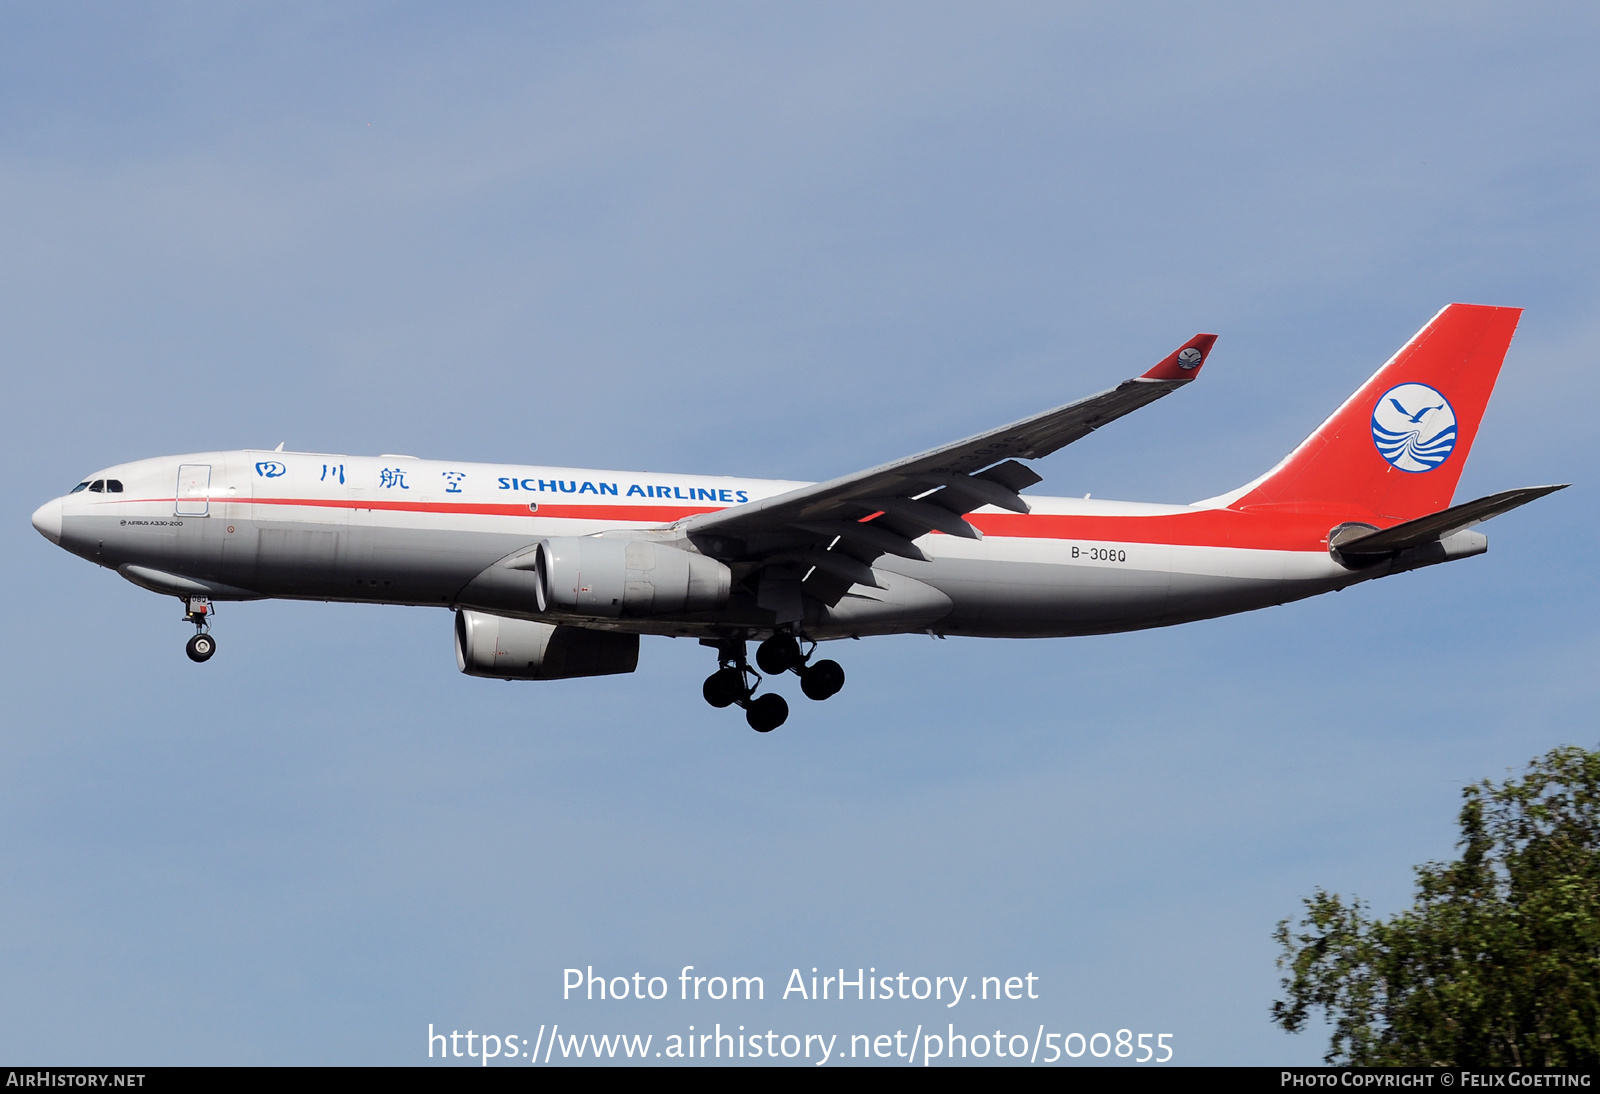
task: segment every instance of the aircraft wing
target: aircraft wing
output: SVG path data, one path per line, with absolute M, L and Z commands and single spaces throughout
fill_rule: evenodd
M 791 568 L 790 579 L 804 579 L 806 591 L 832 605 L 855 583 L 876 586 L 870 563 L 884 553 L 921 560 L 927 556 L 911 541 L 935 530 L 976 540 L 982 534 L 962 516 L 986 504 L 1025 514 L 1029 508 L 1018 492 L 1042 479 L 1016 460 L 1045 457 L 1113 420 L 1154 401 L 1196 378 L 1217 336 L 1199 333 L 1147 372 L 1106 391 L 969 438 L 890 463 L 769 498 L 687 519 L 678 526 L 712 555 Z

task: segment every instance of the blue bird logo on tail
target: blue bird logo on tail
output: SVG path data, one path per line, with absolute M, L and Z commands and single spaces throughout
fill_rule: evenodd
M 1442 465 L 1454 450 L 1457 437 L 1457 419 L 1448 401 L 1439 391 L 1425 384 L 1407 383 L 1392 388 L 1381 396 L 1374 408 L 1371 425 L 1374 444 L 1385 460 L 1400 470 L 1412 473 L 1424 473 Z M 1421 407 L 1414 412 L 1407 407 Z
M 1443 405 L 1431 407 L 1426 407 L 1422 410 L 1414 414 L 1409 411 L 1396 399 L 1391 397 L 1388 401 L 1402 414 L 1408 416 L 1410 422 L 1414 424 L 1419 423 L 1422 417 L 1432 410 L 1441 409 Z

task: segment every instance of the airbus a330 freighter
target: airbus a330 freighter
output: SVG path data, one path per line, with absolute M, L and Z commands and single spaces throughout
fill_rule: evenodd
M 52 542 L 155 592 L 179 597 L 196 632 L 186 650 L 199 663 L 216 650 L 208 624 L 217 601 L 281 598 L 449 607 L 459 670 L 483 678 L 543 680 L 633 672 L 642 634 L 694 638 L 715 649 L 719 667 L 702 686 L 709 704 L 743 707 L 750 726 L 765 733 L 784 723 L 789 706 L 760 676 L 796 672 L 805 696 L 826 700 L 844 685 L 843 668 L 813 654 L 823 640 L 897 633 L 1021 638 L 1097 634 L 1177 624 L 1274 605 L 1486 551 L 1476 524 L 1562 487 L 1519 488 L 1452 507 L 1453 495 L 1520 315 L 1519 309 L 1448 305 L 1311 435 L 1265 475 L 1229 493 L 1185 506 L 1023 495 L 1042 479 L 1022 461 L 1041 458 L 1196 379 L 1216 339 L 1199 333 L 1147 372 L 1112 389 L 965 440 L 823 484 L 250 450 L 147 459 L 100 470 L 34 512 L 33 525 Z M 746 661 L 753 640 L 760 673 Z

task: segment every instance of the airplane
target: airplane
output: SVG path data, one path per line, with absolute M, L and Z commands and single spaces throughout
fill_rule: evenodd
M 436 606 L 453 611 L 457 668 L 473 677 L 548 680 L 634 672 L 642 635 L 695 638 L 715 650 L 718 666 L 701 688 L 712 707 L 740 706 L 753 730 L 769 733 L 788 718 L 788 702 L 763 682 L 792 671 L 806 697 L 824 701 L 844 686 L 840 663 L 814 656 L 823 641 L 900 633 L 1015 638 L 1091 635 L 1179 624 L 1276 605 L 1484 552 L 1488 542 L 1475 525 L 1568 485 L 1533 486 L 1450 504 L 1522 310 L 1451 303 L 1431 320 L 1304 441 L 1264 475 L 1228 493 L 1185 505 L 1023 495 L 1043 479 L 1027 465 L 1190 383 L 1199 375 L 1217 336 L 1198 333 L 1149 370 L 1111 389 L 945 446 L 822 483 L 354 456 L 252 449 L 143 459 L 97 471 L 32 514 L 33 526 L 53 543 L 153 592 L 178 597 L 195 632 L 185 649 L 195 663 L 216 652 L 210 625 L 216 603 L 267 598 Z

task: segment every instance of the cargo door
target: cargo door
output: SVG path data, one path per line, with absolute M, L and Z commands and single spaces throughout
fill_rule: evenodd
M 251 486 L 256 565 L 250 587 L 274 595 L 334 597 L 340 590 L 339 573 L 349 515 L 348 468 L 341 457 L 275 452 L 254 454 L 247 473 Z

